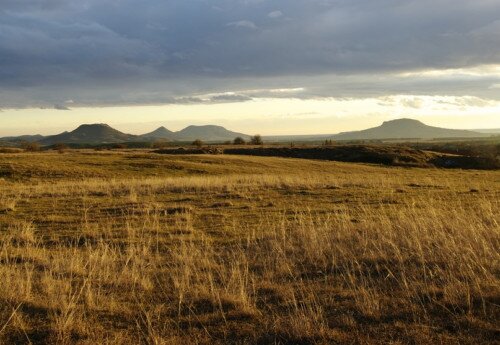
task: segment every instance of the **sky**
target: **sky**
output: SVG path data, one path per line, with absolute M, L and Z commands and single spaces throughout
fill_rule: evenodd
M 500 128 L 500 1 L 494 0 L 98 0 L 0 0 L 0 136 L 27 134 L 53 134 L 74 128 L 83 123 L 107 123 L 123 131 L 136 134 L 150 131 L 161 125 L 175 131 L 191 124 L 217 124 L 249 134 L 319 134 L 361 129 L 378 125 L 383 121 L 404 117 L 419 119 L 430 125 L 452 128 Z

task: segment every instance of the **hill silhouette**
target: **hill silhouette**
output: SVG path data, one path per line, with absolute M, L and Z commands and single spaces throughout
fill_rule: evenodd
M 199 126 L 191 125 L 179 131 L 175 132 L 169 130 L 163 126 L 156 129 L 155 131 L 141 135 L 140 138 L 145 140 L 160 139 L 175 141 L 192 141 L 198 139 L 205 141 L 220 141 L 233 140 L 234 138 L 239 136 L 248 139 L 248 135 L 236 132 L 230 131 L 221 126 L 213 125 L 205 125 Z
M 230 131 L 221 126 L 213 125 L 189 126 L 177 132 L 172 131 L 162 126 L 151 132 L 140 135 L 127 134 L 119 131 L 106 124 L 84 124 L 72 131 L 44 137 L 39 135 L 0 138 L 0 142 L 16 144 L 24 141 L 37 142 L 45 146 L 61 143 L 74 144 L 102 144 L 132 142 L 146 142 L 158 140 L 177 141 L 192 141 L 198 139 L 208 142 L 221 142 L 231 140 L 239 136 L 248 141 L 250 136 L 242 133 Z M 385 122 L 380 126 L 359 131 L 344 132 L 338 134 L 308 135 L 274 136 L 263 137 L 267 141 L 309 141 L 330 139 L 339 140 L 408 139 L 432 139 L 490 137 L 493 133 L 484 133 L 468 130 L 458 130 L 429 126 L 417 120 L 404 118 Z
M 174 140 L 175 134 L 174 132 L 169 130 L 163 126 L 162 126 L 151 132 L 141 135 L 140 136 L 141 139 L 148 140 L 162 139 L 167 140 Z
M 249 136 L 248 135 L 236 132 L 230 131 L 221 126 L 211 125 L 207 125 L 199 126 L 191 125 L 175 133 L 175 139 L 180 141 L 187 140 L 193 140 L 198 139 L 208 141 L 219 141 L 232 140 L 236 137 L 242 137 L 248 140 Z
M 332 137 L 336 140 L 353 140 L 376 139 L 420 139 L 455 138 L 466 138 L 488 136 L 484 134 L 467 130 L 459 130 L 436 127 L 426 125 L 418 120 L 404 118 L 384 122 L 381 126 L 359 131 L 345 132 L 337 134 Z
M 0 141 L 8 143 L 32 142 L 37 142 L 43 139 L 45 137 L 37 133 L 37 135 L 28 135 L 14 136 L 4 137 L 0 138 Z
M 96 143 L 100 144 L 109 143 L 118 143 L 137 140 L 138 136 L 123 133 L 113 128 L 106 124 L 84 124 L 70 132 L 64 132 L 60 134 L 46 137 L 40 141 L 40 144 L 45 145 L 52 145 L 58 143 L 87 143 L 85 144 Z
M 121 132 L 113 128 L 106 124 L 83 124 L 76 129 L 70 132 L 64 132 L 60 134 L 41 138 L 38 142 L 43 145 L 52 145 L 57 143 L 80 144 L 98 144 L 117 143 L 159 140 L 159 139 L 173 141 L 190 141 L 198 139 L 205 141 L 222 141 L 231 140 L 239 136 L 248 140 L 249 136 L 244 134 L 227 130 L 223 127 L 214 125 L 194 126 L 189 126 L 177 132 L 173 132 L 162 126 L 151 132 L 141 135 L 132 135 Z

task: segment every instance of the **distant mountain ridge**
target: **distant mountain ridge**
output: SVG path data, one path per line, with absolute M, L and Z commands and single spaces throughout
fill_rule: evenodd
M 139 136 L 123 133 L 113 128 L 106 124 L 84 124 L 70 132 L 66 132 L 56 135 L 45 137 L 39 141 L 40 144 L 45 145 L 52 145 L 58 143 L 79 144 L 83 143 L 88 144 L 95 144 L 118 143 L 136 140 Z
M 28 135 L 14 136 L 4 137 L 0 138 L 0 141 L 17 143 L 20 142 L 36 142 L 41 140 L 45 137 L 39 134 L 35 134 L 37 135 Z
M 385 139 L 427 139 L 450 138 L 467 138 L 487 136 L 489 135 L 485 134 L 467 130 L 460 130 L 435 127 L 426 125 L 420 121 L 406 118 L 403 118 L 384 122 L 380 126 L 358 131 L 344 132 L 334 135 L 332 138 L 336 140 L 362 140 Z
M 475 132 L 486 134 L 500 134 L 500 128 L 491 128 L 489 129 L 473 129 L 474 133 Z
M 15 137 L 8 137 L 0 138 L 1 142 L 16 145 L 22 142 L 37 142 L 45 146 L 53 145 L 58 143 L 77 144 L 101 144 L 135 142 L 150 142 L 159 140 L 170 141 L 192 141 L 198 139 L 207 142 L 220 142 L 232 140 L 237 137 L 247 140 L 251 137 L 245 134 L 231 131 L 223 127 L 215 125 L 189 126 L 177 132 L 171 131 L 162 126 L 151 132 L 139 135 L 126 134 L 102 123 L 100 124 L 84 124 L 72 131 L 49 136 L 33 135 L 26 135 Z M 417 120 L 403 118 L 384 122 L 381 126 L 358 131 L 345 132 L 334 135 L 305 135 L 264 137 L 264 140 L 275 141 L 289 141 L 298 140 L 309 141 L 330 139 L 337 140 L 420 139 L 461 138 L 487 137 L 495 134 L 489 133 L 482 133 L 469 130 L 458 130 L 429 126 Z
M 139 136 L 140 139 L 162 139 L 172 141 L 192 141 L 198 139 L 205 141 L 223 141 L 232 140 L 237 137 L 241 137 L 248 139 L 248 135 L 241 133 L 230 131 L 221 126 L 211 125 L 205 125 L 199 126 L 191 125 L 181 130 L 174 133 L 164 127 L 160 127 L 152 132 Z
M 139 137 L 146 139 L 165 139 L 169 140 L 174 137 L 175 133 L 162 126 L 151 132 L 142 135 Z
M 56 135 L 46 136 L 37 135 L 35 136 L 26 136 L 0 138 L 0 141 L 14 143 L 19 143 L 24 141 L 37 142 L 45 146 L 53 145 L 58 143 L 75 144 L 103 144 L 162 140 L 169 141 L 192 141 L 198 139 L 209 142 L 225 141 L 232 140 L 238 136 L 248 140 L 249 136 L 246 134 L 230 131 L 223 127 L 214 125 L 194 126 L 189 126 L 177 132 L 173 132 L 162 126 L 151 132 L 141 135 L 135 135 L 124 133 L 113 128 L 106 124 L 101 123 L 99 124 L 83 124 L 71 132 L 64 132 Z
M 221 126 L 211 125 L 197 126 L 191 125 L 178 132 L 175 133 L 177 140 L 192 140 L 196 139 L 216 141 L 231 140 L 237 137 L 242 137 L 249 140 L 250 136 L 245 134 L 236 132 L 230 131 Z

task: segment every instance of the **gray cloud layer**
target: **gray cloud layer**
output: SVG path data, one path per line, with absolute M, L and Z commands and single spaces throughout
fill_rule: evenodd
M 306 96 L 347 96 L 384 94 L 392 91 L 467 94 L 494 97 L 494 92 L 488 88 L 500 80 L 486 77 L 458 81 L 439 78 L 411 81 L 388 77 L 391 73 L 427 69 L 461 68 L 500 63 L 500 2 L 496 0 L 307 0 L 78 0 L 2 0 L 0 7 L 0 106 L 24 106 L 62 103 L 68 99 L 74 99 L 76 104 L 109 104 L 163 102 L 201 92 L 219 92 L 250 88 L 263 88 L 308 86 Z M 247 97 L 226 97 L 218 101 L 245 101 Z

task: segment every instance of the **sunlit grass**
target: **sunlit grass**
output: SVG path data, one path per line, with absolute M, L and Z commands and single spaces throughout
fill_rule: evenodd
M 175 157 L 176 165 L 197 164 L 199 173 L 166 172 L 160 177 L 139 171 L 122 174 L 120 163 L 128 164 L 127 155 L 108 156 L 97 155 L 93 158 L 110 177 L 53 177 L 51 172 L 68 161 L 61 155 L 46 158 L 53 163 L 35 177 L 9 178 L 0 183 L 0 198 L 4 211 L 0 217 L 0 340 L 7 343 L 145 343 L 149 344 L 224 343 L 437 343 L 489 343 L 497 337 L 500 257 L 499 178 L 498 172 L 450 171 L 431 169 L 407 169 L 272 158 Z M 30 162 L 14 154 L 0 161 L 29 170 Z M 161 157 L 163 167 L 172 163 L 173 158 Z M 75 154 L 72 161 L 87 160 Z

